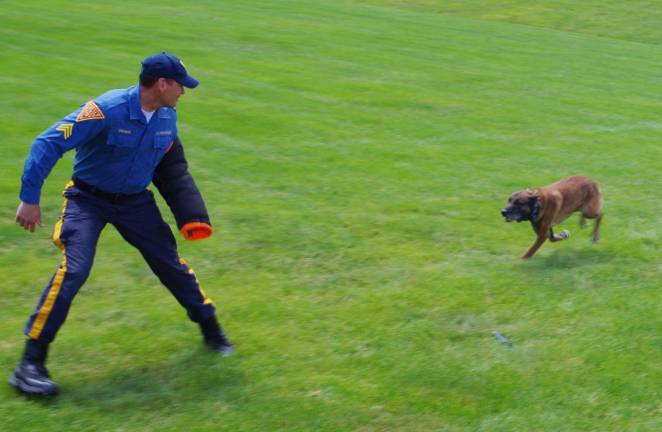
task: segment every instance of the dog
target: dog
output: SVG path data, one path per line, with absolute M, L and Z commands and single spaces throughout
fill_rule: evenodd
M 599 230 L 603 215 L 602 211 L 603 201 L 601 192 L 596 182 L 587 177 L 578 175 L 568 177 L 553 184 L 532 190 L 528 189 L 512 193 L 508 200 L 507 206 L 500 211 L 506 222 L 516 222 L 530 221 L 537 236 L 534 242 L 520 258 L 527 259 L 534 255 L 543 243 L 548 239 L 553 242 L 564 240 L 570 237 L 570 232 L 566 230 L 554 235 L 552 227 L 567 219 L 571 214 L 577 211 L 581 212 L 580 227 L 586 227 L 586 219 L 595 219 L 592 235 L 593 242 L 597 242 L 599 238 Z

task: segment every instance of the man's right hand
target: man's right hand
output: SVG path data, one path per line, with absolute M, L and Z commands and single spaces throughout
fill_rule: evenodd
M 41 215 L 40 206 L 37 204 L 29 204 L 21 202 L 18 207 L 16 214 L 16 222 L 22 227 L 26 230 L 29 230 L 30 232 L 34 232 L 37 225 L 43 229 L 44 225 L 41 220 Z

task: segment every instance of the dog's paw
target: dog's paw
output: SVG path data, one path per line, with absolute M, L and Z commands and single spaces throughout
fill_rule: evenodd
M 570 236 L 570 231 L 566 230 L 564 230 L 559 233 L 559 238 L 562 240 L 568 239 Z

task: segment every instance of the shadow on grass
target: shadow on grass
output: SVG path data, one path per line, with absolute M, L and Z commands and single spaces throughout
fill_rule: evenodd
M 23 393 L 17 389 L 12 388 L 10 391 L 15 394 L 17 398 L 21 398 L 25 401 L 44 407 L 56 406 L 58 401 L 58 396 L 30 395 Z
M 82 408 L 89 408 L 113 411 L 120 409 L 127 413 L 154 410 L 162 410 L 164 407 L 208 400 L 223 402 L 229 402 L 241 396 L 246 380 L 239 367 L 236 357 L 226 358 L 202 348 L 178 357 L 169 363 L 157 363 L 146 366 L 133 367 L 129 364 L 124 368 L 104 376 L 92 376 L 88 379 L 79 376 L 75 387 L 67 386 L 62 388 L 60 398 L 64 398 Z
M 618 257 L 613 251 L 601 249 L 594 247 L 587 247 L 587 248 L 576 250 L 555 250 L 551 254 L 546 256 L 536 255 L 523 263 L 523 270 L 538 273 L 546 273 L 552 271 L 576 269 L 587 266 L 604 265 Z

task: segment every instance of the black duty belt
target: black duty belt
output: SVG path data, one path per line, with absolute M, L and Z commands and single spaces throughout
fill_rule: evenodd
M 79 189 L 100 198 L 115 202 L 129 199 L 134 198 L 141 194 L 142 192 L 135 193 L 131 194 L 121 193 L 114 193 L 105 191 L 87 183 L 86 183 L 75 177 L 72 180 L 75 186 Z

